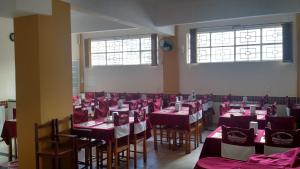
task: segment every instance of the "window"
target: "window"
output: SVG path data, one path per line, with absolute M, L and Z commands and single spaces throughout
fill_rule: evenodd
M 132 65 L 147 64 L 151 64 L 151 36 L 138 36 L 140 37 L 121 38 L 102 40 L 91 40 L 91 62 L 92 66 L 105 65 Z
M 260 61 L 283 60 L 283 31 L 282 26 L 274 26 L 272 27 L 253 28 L 243 29 L 239 29 L 227 31 L 209 32 L 198 32 L 196 44 L 197 48 L 196 55 L 197 59 L 197 63 L 203 63 L 226 62 L 235 62 L 256 61 Z M 190 48 L 188 43 L 187 63 L 190 63 Z

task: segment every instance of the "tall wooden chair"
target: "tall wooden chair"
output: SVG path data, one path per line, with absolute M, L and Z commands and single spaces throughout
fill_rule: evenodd
M 56 136 L 55 133 L 55 121 L 53 120 L 43 124 L 39 124 L 35 123 L 35 140 L 36 168 L 39 169 L 40 167 L 40 158 L 48 158 L 52 159 L 52 167 L 56 169 L 60 168 L 61 159 L 65 157 L 67 155 L 72 155 L 70 156 L 73 157 L 72 165 L 71 163 L 72 168 L 75 168 L 74 149 L 75 145 L 75 141 L 73 138 L 64 140 L 62 143 L 62 141 L 58 138 L 64 136 Z M 71 145 L 67 147 L 65 146 L 61 146 L 63 142 L 65 143 Z
M 127 164 L 126 168 L 129 169 L 130 161 L 130 144 L 129 139 L 130 133 L 129 114 L 127 113 L 123 113 L 119 115 L 118 114 L 114 114 L 114 137 L 112 153 L 114 154 L 115 158 L 115 169 L 119 169 L 119 154 L 125 152 L 126 150 L 126 160 Z M 101 145 L 96 147 L 96 157 L 97 161 L 96 165 L 98 169 L 103 167 L 103 160 L 105 160 L 103 157 L 104 153 L 110 153 L 108 144 L 104 144 L 106 145 Z
M 56 135 L 60 136 L 69 137 L 73 138 L 72 137 L 76 138 L 75 141 L 75 149 L 74 147 L 75 155 L 75 159 L 79 165 L 84 165 L 86 169 L 87 168 L 89 167 L 92 169 L 92 147 L 95 140 L 92 140 L 92 131 L 88 129 L 77 129 L 73 128 L 73 116 L 71 115 L 59 120 L 55 119 L 55 130 Z M 85 150 L 85 161 L 83 162 L 78 160 L 78 152 L 83 149 Z M 77 169 L 77 164 L 76 167 Z
M 134 168 L 137 168 L 137 153 L 139 153 L 137 149 L 137 146 L 139 143 L 143 143 L 143 159 L 146 164 L 147 160 L 147 144 L 146 139 L 147 141 L 147 135 L 146 130 L 147 128 L 146 113 L 144 109 L 139 110 L 141 111 L 135 111 L 134 114 L 134 128 L 130 137 L 130 144 L 133 145 L 134 149 L 133 151 L 134 155 Z

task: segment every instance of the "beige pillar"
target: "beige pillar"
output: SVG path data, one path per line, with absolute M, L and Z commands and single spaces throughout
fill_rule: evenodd
M 171 51 L 160 51 L 160 55 L 164 56 L 163 57 L 163 91 L 164 93 L 173 94 L 178 94 L 179 92 L 179 69 L 178 56 L 177 37 L 177 26 L 175 32 L 176 32 L 175 36 L 168 37 L 164 37 L 162 38 L 167 38 L 172 40 L 173 44 L 173 50 Z
M 47 16 L 37 15 L 14 18 L 15 44 L 16 66 L 16 97 L 18 114 L 17 117 L 17 131 L 18 139 L 19 161 L 20 169 L 35 169 L 34 122 L 43 123 L 54 118 L 62 118 L 68 115 L 72 112 L 72 101 L 71 103 L 72 91 L 71 42 L 70 11 L 70 5 L 64 2 L 58 0 L 54 0 L 52 5 L 53 11 L 52 16 Z

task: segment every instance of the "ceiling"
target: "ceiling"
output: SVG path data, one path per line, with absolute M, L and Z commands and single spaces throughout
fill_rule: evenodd
M 172 35 L 174 32 L 174 25 L 188 23 L 200 22 L 236 18 L 287 13 L 294 13 L 300 11 L 300 0 L 62 0 L 71 4 L 72 8 L 72 32 L 87 32 L 113 30 L 120 29 L 139 28 L 148 29 L 149 31 Z M 0 0 L 0 17 L 11 17 L 23 15 L 27 15 L 36 13 L 41 14 L 49 13 L 49 7 L 51 10 L 50 0 Z

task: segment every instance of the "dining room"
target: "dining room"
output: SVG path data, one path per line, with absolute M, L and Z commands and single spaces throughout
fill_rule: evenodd
M 258 0 L 248 1 L 230 0 L 226 3 L 218 0 L 113 0 L 109 1 L 101 0 L 45 0 L 40 2 L 29 0 L 0 1 L 0 169 L 30 169 L 109 168 L 205 169 L 266 168 L 288 169 L 300 167 L 298 156 L 300 152 L 300 69 L 299 65 L 300 19 L 300 2 L 291 0 L 262 1 Z

